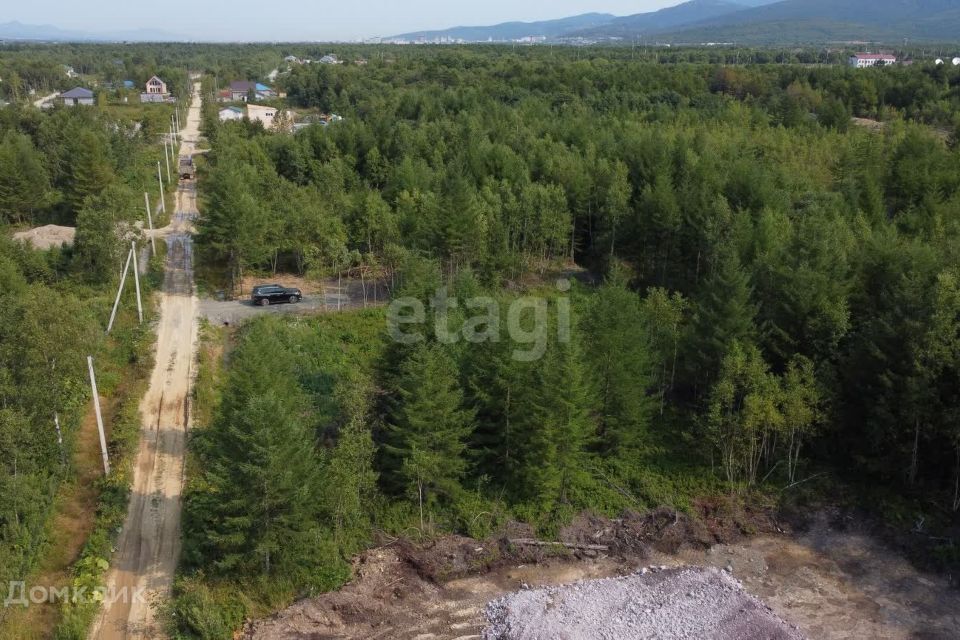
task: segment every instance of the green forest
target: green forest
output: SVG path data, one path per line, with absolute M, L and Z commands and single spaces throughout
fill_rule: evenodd
M 243 279 L 292 275 L 311 281 L 364 274 L 366 285 L 425 313 L 398 316 L 379 299 L 367 309 L 305 317 L 264 317 L 233 327 L 205 325 L 195 388 L 183 510 L 183 553 L 174 596 L 164 612 L 174 638 L 229 639 L 251 617 L 268 615 L 299 598 L 337 588 L 351 578 L 351 558 L 385 535 L 423 542 L 451 533 L 484 539 L 519 521 L 547 540 L 585 510 L 606 517 L 668 506 L 698 518 L 705 503 L 725 513 L 806 502 L 850 500 L 902 530 L 921 522 L 938 539 L 923 550 L 927 563 L 947 573 L 959 565 L 960 485 L 960 69 L 929 65 L 857 70 L 842 65 L 847 52 L 734 48 L 414 47 L 323 45 L 2 45 L 0 53 L 0 167 L 0 585 L 43 571 L 58 541 L 53 519 L 84 477 L 78 456 L 90 405 L 85 356 L 95 356 L 119 472 L 95 483 L 94 514 L 83 549 L 66 570 L 74 584 L 97 584 L 125 512 L 143 379 L 152 368 L 150 323 L 139 326 L 128 297 L 113 334 L 103 335 L 130 238 L 140 239 L 144 190 L 157 205 L 156 170 L 173 107 L 129 104 L 105 84 L 163 75 L 177 97 L 186 96 L 189 71 L 202 76 L 205 159 L 199 160 L 197 246 L 199 289 L 245 295 Z M 281 103 L 301 118 L 335 113 L 344 119 L 280 135 L 247 120 L 220 123 L 215 93 L 234 79 L 262 80 L 275 68 Z M 98 603 L 63 606 L 48 629 L 0 608 L 0 637 L 84 638 Z M 13 233 L 46 223 L 76 228 L 74 245 L 39 252 L 11 239 Z M 95 107 L 34 109 L 31 97 L 79 85 L 97 89 Z M 318 58 L 334 51 L 345 65 L 285 65 L 284 55 Z M 160 286 L 162 250 L 145 281 L 148 294 Z M 467 340 L 466 332 L 503 339 Z M 406 340 L 392 334 L 399 317 Z
M 148 191 L 157 203 L 156 162 L 164 157 L 153 125 L 167 121 L 173 109 L 161 105 L 159 113 L 121 115 L 98 109 L 54 109 L 44 112 L 28 107 L 12 106 L 0 110 L 0 360 L 0 581 L 5 587 L 4 598 L 10 597 L 9 584 L 53 567 L 63 547 L 77 547 L 78 556 L 71 559 L 74 585 L 99 578 L 102 558 L 109 557 L 112 533 L 125 514 L 129 479 L 127 453 L 139 434 L 139 384 L 152 367 L 150 322 L 139 325 L 131 287 L 127 287 L 112 334 L 104 335 L 118 283 L 132 239 L 143 245 L 139 228 L 145 218 L 143 192 Z M 104 479 L 97 449 L 92 476 L 83 445 L 96 439 L 96 425 L 89 422 L 91 401 L 86 356 L 93 356 L 101 395 L 108 399 L 104 409 L 114 473 Z M 42 251 L 11 238 L 13 232 L 50 223 L 76 228 L 74 244 Z M 52 637 L 52 632 L 17 606 L 0 608 L 0 638 Z M 82 638 L 98 603 L 88 600 L 66 608 L 58 616 L 61 636 Z M 89 520 L 76 531 L 57 530 L 53 521 L 70 508 L 89 510 Z M 142 285 L 145 298 L 160 284 L 160 255 L 150 261 Z M 154 314 L 147 304 L 147 321 Z
M 245 274 L 283 271 L 322 277 L 362 268 L 380 276 L 392 297 L 420 299 L 428 310 L 415 345 L 390 340 L 380 310 L 307 321 L 260 320 L 230 338 L 228 364 L 208 362 L 207 413 L 194 438 L 194 467 L 186 498 L 184 567 L 174 611 L 182 637 L 226 638 L 249 614 L 262 615 L 302 594 L 336 587 L 348 574 L 347 559 L 376 531 L 423 538 L 451 531 L 482 538 L 512 519 L 531 524 L 546 538 L 583 509 L 609 515 L 667 505 L 694 512 L 697 499 L 712 496 L 735 503 L 786 497 L 787 486 L 820 496 L 862 491 L 891 522 L 955 528 L 960 504 L 960 432 L 957 425 L 960 322 L 958 113 L 960 72 L 936 66 L 865 70 L 794 64 L 730 66 L 631 59 L 594 53 L 443 48 L 340 66 L 295 68 L 280 82 L 300 112 L 338 113 L 344 121 L 277 136 L 247 122 L 219 123 L 208 93 L 204 127 L 213 147 L 200 183 L 204 201 L 197 239 L 205 262 L 235 288 Z M 507 307 L 523 296 L 540 296 L 549 337 L 569 310 L 570 341 L 549 338 L 539 360 L 519 361 L 509 340 L 472 344 L 432 330 L 471 322 L 471 313 L 428 304 L 441 288 L 453 299 L 494 301 L 504 327 Z M 938 564 L 957 561 L 950 542 L 931 550 Z M 575 280 L 568 295 L 553 286 L 560 276 Z

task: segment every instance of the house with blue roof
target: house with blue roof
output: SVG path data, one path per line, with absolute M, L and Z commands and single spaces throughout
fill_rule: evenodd
M 230 83 L 230 101 L 247 101 L 250 93 L 252 92 L 258 100 L 265 100 L 277 97 L 276 92 L 270 87 L 257 82 L 241 81 L 235 81 Z

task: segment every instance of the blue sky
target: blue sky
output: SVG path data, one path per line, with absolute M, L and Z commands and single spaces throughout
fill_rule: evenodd
M 587 12 L 602 12 L 624 15 L 652 10 L 679 3 L 675 0 L 474 0 L 470 3 L 453 0 L 280 0 L 273 2 L 250 0 L 167 0 L 147 3 L 142 0 L 29 0 L 22 2 L 6 2 L 0 13 L 0 22 L 15 21 L 31 24 L 50 24 L 64 29 L 102 32 L 143 28 L 155 28 L 196 39 L 212 40 L 344 40 L 463 25 L 488 24 L 511 20 L 534 20 L 556 18 Z

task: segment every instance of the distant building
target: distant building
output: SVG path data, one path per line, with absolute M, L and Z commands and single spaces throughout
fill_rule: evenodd
M 259 83 L 244 81 L 233 81 L 229 88 L 231 101 L 247 101 L 251 90 L 259 101 L 277 97 L 276 92 L 271 88 L 265 85 Z
M 897 60 L 895 56 L 887 54 L 858 53 L 849 58 L 849 66 L 856 68 L 864 68 L 876 66 L 885 66 L 895 64 Z
M 241 107 L 230 106 L 219 110 L 219 120 L 222 122 L 237 120 L 241 120 L 244 116 L 244 111 Z
M 145 83 L 145 91 L 140 96 L 141 103 L 160 103 L 173 101 L 167 90 L 167 85 L 158 76 L 153 76 Z
M 270 130 L 278 130 L 280 124 L 275 121 L 281 111 L 273 107 L 259 105 L 247 104 L 247 116 L 251 122 L 258 121 L 262 123 L 265 129 Z M 285 113 L 286 129 L 292 128 L 294 116 L 293 112 L 287 111 Z
M 78 106 L 85 105 L 89 106 L 94 104 L 94 92 L 89 89 L 77 87 L 66 92 L 60 94 L 59 98 L 62 102 L 64 106 Z
M 146 83 L 145 88 L 145 94 L 158 95 L 165 95 L 168 93 L 166 83 L 156 76 L 152 76 Z
M 343 64 L 336 56 L 332 54 L 329 54 L 322 57 L 319 61 L 322 64 L 330 64 L 328 65 Z

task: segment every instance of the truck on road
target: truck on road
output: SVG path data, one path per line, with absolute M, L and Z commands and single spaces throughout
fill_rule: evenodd
M 186 180 L 191 180 L 195 179 L 196 175 L 193 159 L 191 156 L 180 156 L 179 161 L 179 174 L 181 179 Z

